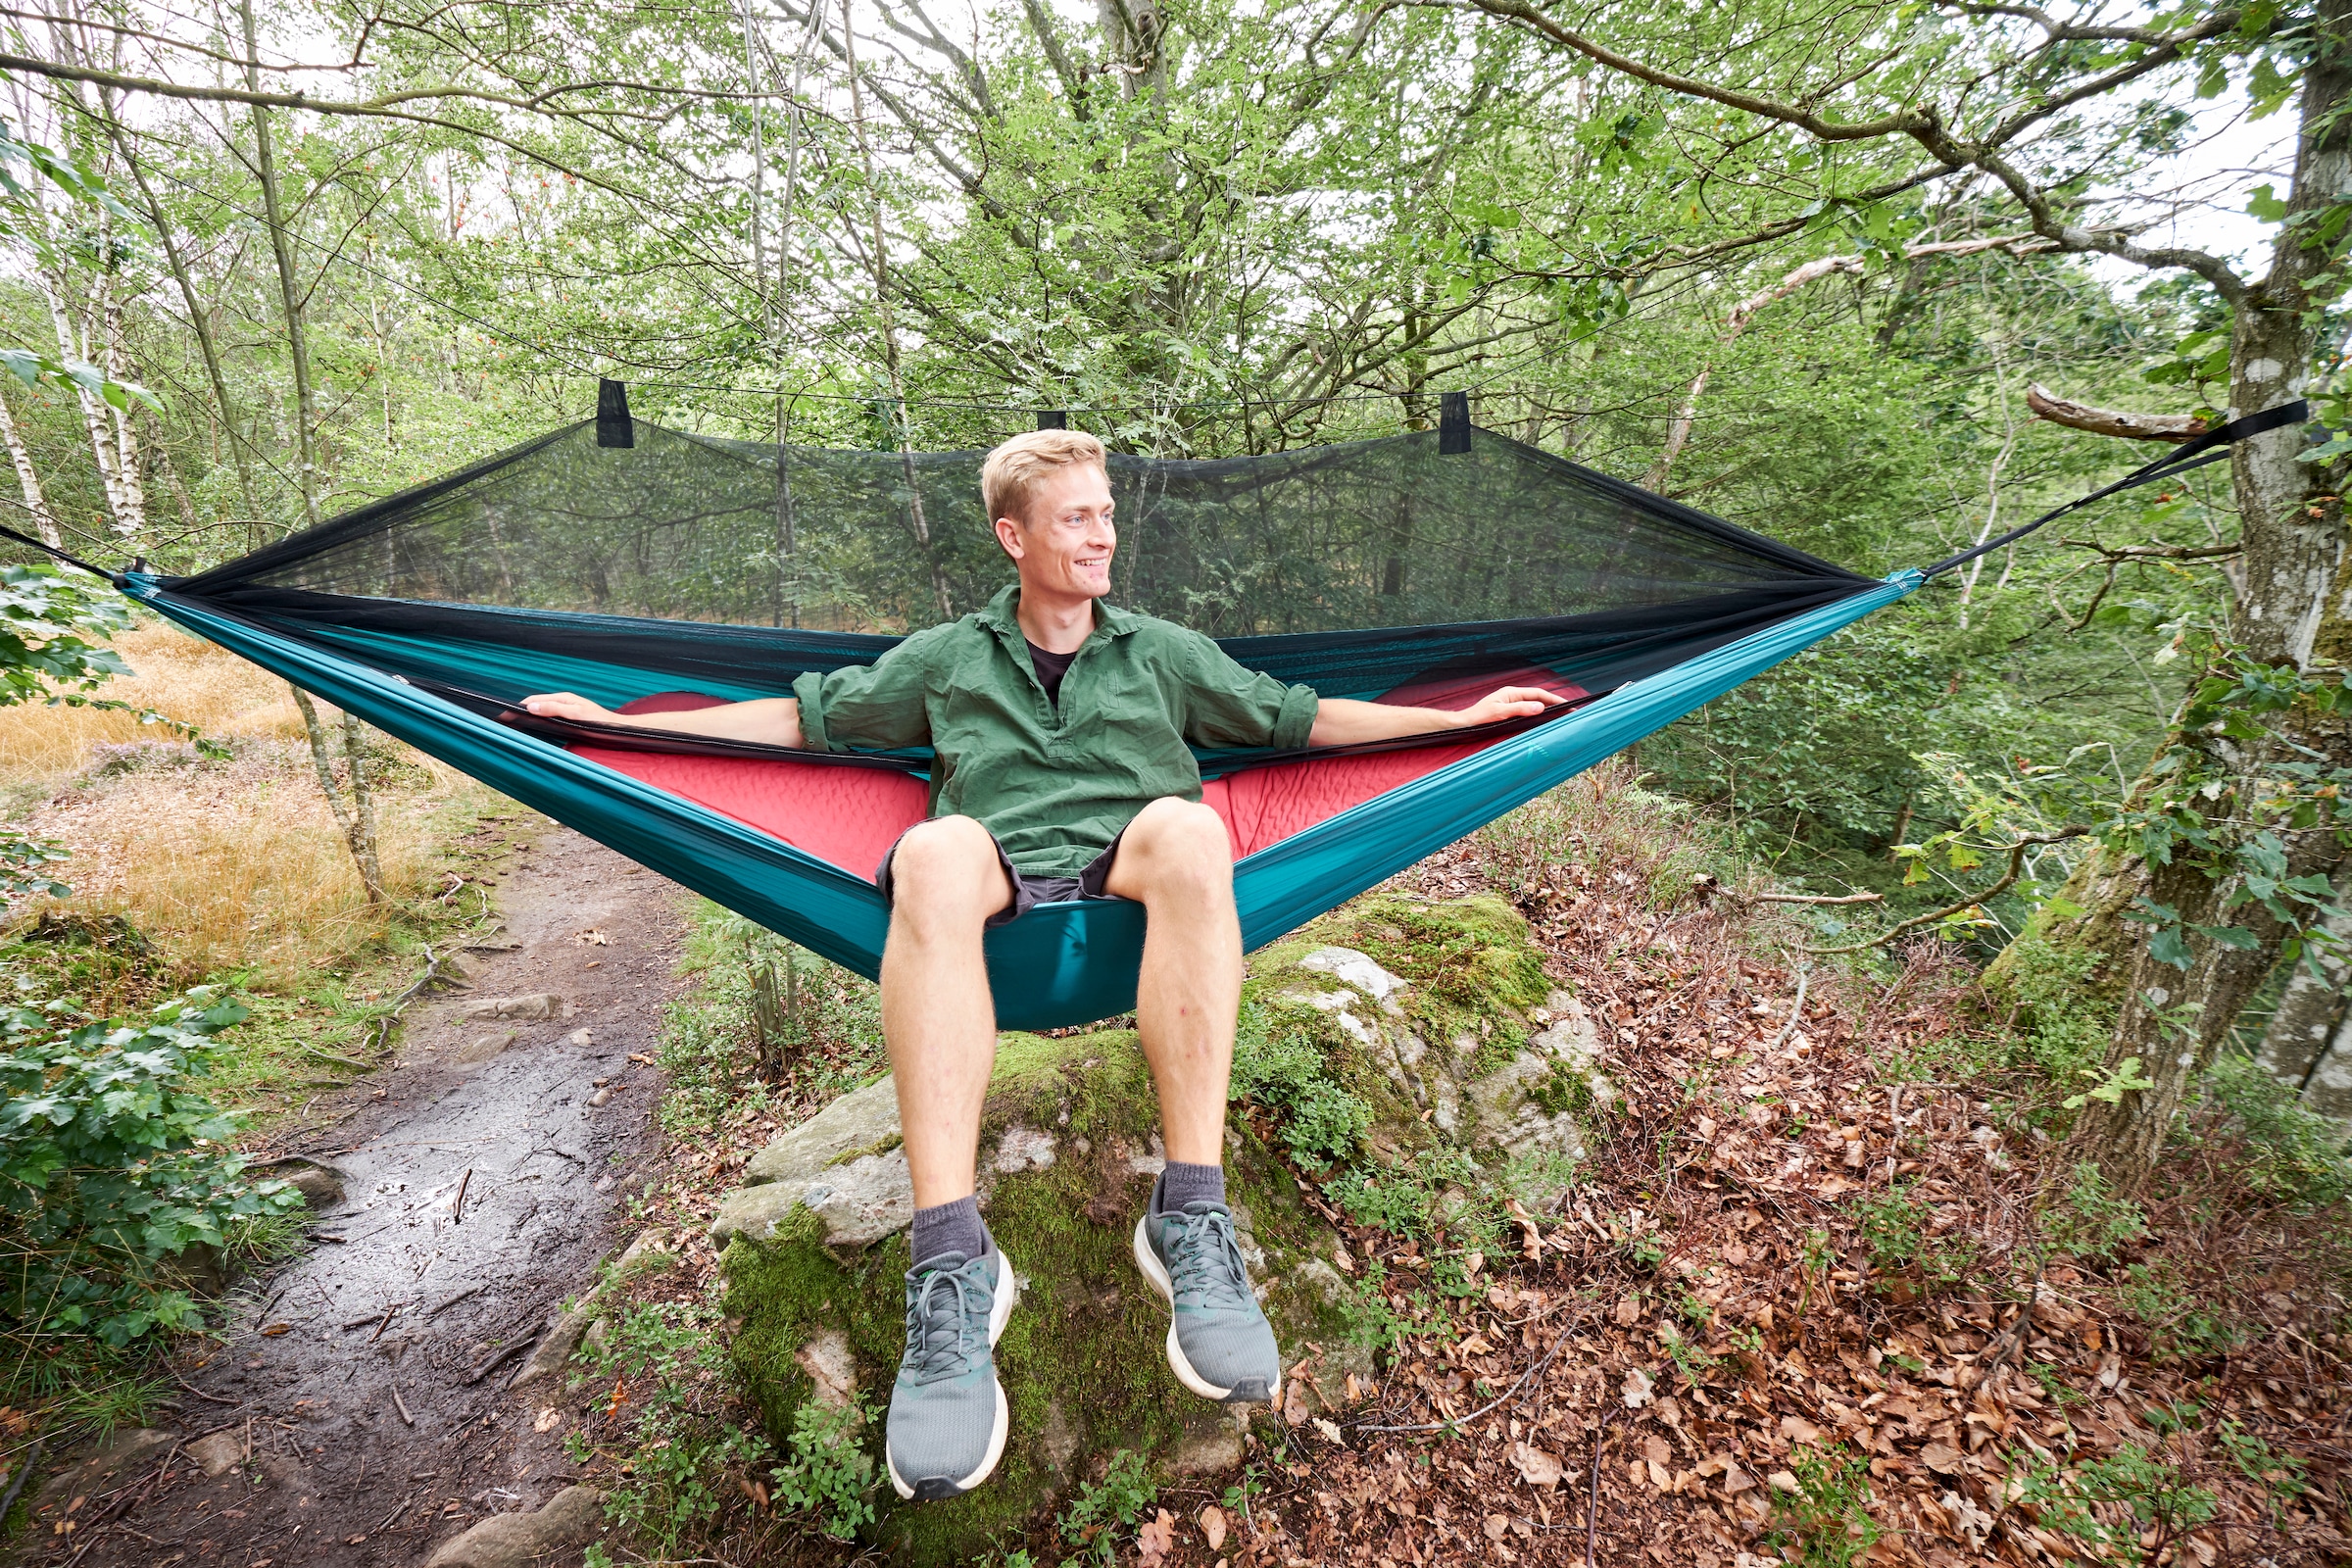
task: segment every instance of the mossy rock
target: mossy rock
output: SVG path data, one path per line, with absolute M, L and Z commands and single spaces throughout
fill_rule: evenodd
M 1012 1419 L 1004 1459 L 990 1483 L 952 1502 L 904 1505 L 880 1483 L 873 1540 L 906 1562 L 963 1562 L 1015 1543 L 1118 1448 L 1135 1449 L 1165 1475 L 1198 1474 L 1238 1464 L 1242 1446 L 1230 1415 L 1185 1392 L 1165 1363 L 1166 1307 L 1135 1270 L 1129 1239 L 1162 1162 L 1156 1098 L 1134 1033 L 1106 1030 L 1063 1039 L 1003 1035 L 980 1142 L 981 1202 L 992 1232 L 1023 1282 L 1023 1295 L 996 1353 Z M 1254 1024 L 1311 1044 L 1306 1060 L 1373 1107 L 1362 1150 L 1381 1158 L 1441 1140 L 1498 1160 L 1538 1144 L 1581 1154 L 1576 1117 L 1611 1093 L 1592 1065 L 1599 1048 L 1573 998 L 1548 984 L 1523 920 L 1492 898 L 1434 903 L 1382 897 L 1364 901 L 1255 956 L 1247 994 Z M 803 1399 L 855 1397 L 885 1406 L 903 1345 L 903 1291 L 912 1200 L 889 1079 L 839 1100 L 758 1155 L 712 1226 L 727 1275 L 734 1354 L 772 1433 L 786 1434 Z M 1227 1135 L 1227 1179 L 1248 1258 L 1290 1370 L 1307 1361 L 1309 1376 L 1289 1381 L 1308 1401 L 1370 1367 L 1356 1287 L 1333 1265 L 1336 1237 L 1302 1200 L 1296 1178 L 1256 1131 L 1268 1118 L 1235 1115 Z
M 1229 1415 L 1183 1390 L 1165 1363 L 1166 1307 L 1135 1270 L 1130 1233 L 1160 1166 L 1156 1100 L 1133 1032 L 1108 1031 L 1061 1039 L 1004 1036 L 983 1128 L 982 1202 L 991 1231 L 1022 1280 L 1022 1298 L 995 1353 L 1011 1409 L 1011 1435 L 1000 1469 L 987 1485 L 953 1502 L 901 1505 L 883 1483 L 875 1538 L 912 1562 L 963 1561 L 1025 1527 L 1087 1475 L 1088 1461 L 1126 1446 L 1172 1472 L 1215 1470 L 1240 1459 L 1239 1436 Z M 895 1148 L 811 1171 L 765 1159 L 777 1181 L 743 1189 L 724 1205 L 712 1235 L 725 1246 L 729 1315 L 741 1321 L 733 1351 L 772 1432 L 786 1433 L 803 1398 L 842 1396 L 845 1343 L 858 1396 L 884 1406 L 903 1345 L 903 1275 L 909 1262 L 903 1220 L 881 1237 L 864 1236 L 891 1167 L 904 1172 L 904 1155 Z M 1247 1129 L 1228 1132 L 1228 1190 L 1246 1225 L 1245 1249 L 1289 1362 L 1315 1343 L 1335 1349 L 1348 1342 L 1347 1287 L 1327 1260 L 1335 1238 L 1301 1201 L 1295 1182 Z M 790 1183 L 818 1189 L 819 1205 L 778 1204 L 760 1189 Z M 827 1178 L 861 1182 L 859 1203 L 844 1207 L 823 1194 Z M 892 1094 L 887 1080 L 862 1092 L 870 1108 Z M 816 1159 L 835 1140 L 802 1139 Z

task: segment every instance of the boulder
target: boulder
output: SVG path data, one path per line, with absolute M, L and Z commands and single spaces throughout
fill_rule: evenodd
M 1322 1410 L 1325 1393 L 1376 1374 L 1371 1350 L 1387 1309 L 1293 1173 L 1322 1174 L 1331 1159 L 1370 1175 L 1434 1154 L 1464 1155 L 1530 1205 L 1554 1200 L 1586 1146 L 1583 1124 L 1616 1098 L 1600 1071 L 1601 1043 L 1577 999 L 1547 978 L 1523 919 L 1495 899 L 1433 903 L 1385 895 L 1361 902 L 1251 958 L 1235 1079 L 1256 1102 L 1228 1122 L 1226 1172 L 1243 1251 L 1293 1373 L 1280 1419 L 1296 1424 Z M 879 1490 L 873 1541 L 910 1563 L 972 1561 L 998 1534 L 1051 1511 L 1112 1449 L 1133 1448 L 1168 1477 L 1211 1475 L 1241 1462 L 1244 1427 L 1181 1389 L 1164 1361 L 1167 1309 L 1134 1267 L 1130 1237 L 1162 1160 L 1155 1095 L 1134 1033 L 1104 1030 L 1063 1038 L 1002 1035 L 979 1144 L 980 1205 L 1024 1293 L 996 1353 L 1011 1411 L 1011 1434 L 997 1475 L 966 1497 L 913 1508 Z M 772 1433 L 787 1435 L 801 1403 L 885 1400 L 902 1351 L 906 1233 L 913 1208 L 892 1082 L 886 1078 L 838 1101 L 757 1154 L 710 1228 L 726 1268 L 734 1354 Z M 1330 1125 L 1362 1129 L 1348 1149 L 1330 1149 Z M 1297 1125 L 1309 1103 L 1325 1111 L 1312 1129 Z
M 590 1487 L 566 1486 L 538 1510 L 495 1515 L 476 1524 L 433 1551 L 424 1568 L 554 1568 L 555 1564 L 571 1562 L 599 1534 L 602 1516 L 602 1494 Z

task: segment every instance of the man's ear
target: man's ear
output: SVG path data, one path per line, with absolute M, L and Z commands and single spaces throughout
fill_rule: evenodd
M 1001 546 L 1010 558 L 1017 562 L 1025 557 L 1025 540 L 1020 524 L 1010 517 L 1000 517 L 994 520 L 993 528 Z

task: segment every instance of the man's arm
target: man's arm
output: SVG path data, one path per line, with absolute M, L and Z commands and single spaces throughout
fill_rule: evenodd
M 1467 709 L 1455 710 L 1403 707 L 1347 699 L 1320 699 L 1308 744 L 1315 748 L 1364 743 L 1473 726 L 1536 714 L 1566 700 L 1539 687 L 1503 687 Z
M 804 745 L 797 699 L 763 698 L 688 710 L 628 714 L 613 711 L 571 692 L 527 696 L 520 706 L 539 716 L 639 727 L 675 733 L 702 735 L 797 749 Z

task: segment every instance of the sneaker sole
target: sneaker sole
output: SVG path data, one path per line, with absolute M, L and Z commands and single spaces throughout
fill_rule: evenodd
M 962 1494 L 986 1481 L 1000 1461 L 1009 1433 L 1008 1402 L 1001 1382 L 993 1376 L 996 1406 L 992 1436 L 981 1464 L 961 1479 L 932 1478 L 910 1484 L 902 1477 L 885 1442 L 886 1469 L 894 1489 L 904 1500 L 942 1500 Z M 1004 1333 L 1020 1293 L 1020 1278 L 1000 1250 L 1002 1276 L 1010 1287 L 999 1292 L 991 1313 L 989 1340 L 992 1349 Z
M 1237 1398 L 1232 1388 L 1221 1388 L 1199 1375 L 1183 1352 L 1174 1319 L 1172 1279 L 1150 1243 L 1147 1231 L 1148 1217 L 1139 1218 L 1133 1237 L 1133 1252 L 1140 1272 L 1170 1306 L 1171 1321 L 1165 1343 L 1166 1357 L 1180 1382 L 1198 1396 L 1215 1402 L 1280 1404 L 1281 1387 L 1279 1374 L 1262 1400 L 1254 1396 Z

